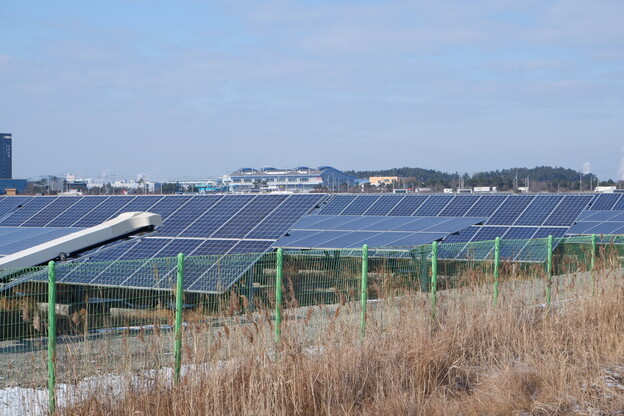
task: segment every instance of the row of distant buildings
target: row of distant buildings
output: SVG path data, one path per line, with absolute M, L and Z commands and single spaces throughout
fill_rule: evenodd
M 186 192 L 215 193 L 225 192 L 230 193 L 253 193 L 260 192 L 265 193 L 286 192 L 305 193 L 314 191 L 335 192 L 348 190 L 364 182 L 368 182 L 329 166 L 324 166 L 315 168 L 303 166 L 292 168 L 280 168 L 266 167 L 258 169 L 252 168 L 242 168 L 223 176 L 204 179 L 191 180 L 187 179 L 162 182 L 152 182 L 146 177 L 140 177 L 135 180 L 122 180 L 110 181 L 105 178 L 91 178 L 83 179 L 71 174 L 66 175 L 63 191 L 66 194 L 74 194 L 92 192 L 94 188 L 109 188 L 113 191 L 124 193 L 182 193 Z

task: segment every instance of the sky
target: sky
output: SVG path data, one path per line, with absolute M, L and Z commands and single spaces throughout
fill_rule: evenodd
M 344 170 L 372 170 L 406 166 L 467 173 L 516 167 L 559 166 L 594 173 L 601 179 L 624 179 L 624 2 L 620 0 L 588 0 L 290 1 L 108 0 L 104 2 L 3 0 L 0 4 L 0 132 L 13 133 L 13 177 L 26 178 L 73 173 L 81 177 L 134 177 L 143 173 L 156 180 L 219 176 L 242 167 L 332 166 Z

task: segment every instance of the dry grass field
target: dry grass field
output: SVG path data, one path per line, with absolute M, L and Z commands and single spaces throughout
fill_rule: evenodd
M 590 293 L 587 274 L 558 280 L 551 309 L 533 302 L 543 297 L 544 286 L 538 281 L 502 285 L 497 307 L 491 306 L 491 286 L 472 287 L 440 293 L 436 318 L 432 320 L 429 295 L 417 293 L 370 303 L 366 338 L 360 339 L 358 306 L 353 304 L 300 308 L 287 311 L 280 345 L 276 347 L 272 319 L 267 310 L 248 318 L 244 324 L 211 328 L 200 322 L 188 324 L 184 340 L 184 368 L 180 385 L 173 386 L 170 377 L 129 378 L 121 393 L 116 389 L 93 389 L 70 406 L 64 406 L 59 413 L 65 415 L 387 415 L 616 415 L 624 412 L 624 280 L 619 270 L 597 272 L 595 296 Z

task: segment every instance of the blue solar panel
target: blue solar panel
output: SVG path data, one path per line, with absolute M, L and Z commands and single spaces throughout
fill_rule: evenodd
M 388 220 L 392 220 L 394 218 L 390 218 L 381 216 L 364 216 L 348 222 L 344 224 L 330 228 L 336 230 L 361 230 L 380 231 L 384 231 L 388 230 L 387 228 Z
M 243 240 L 238 242 L 229 252 L 229 254 L 246 253 L 264 253 L 274 243 L 271 241 L 261 241 Z
M 524 211 L 533 200 L 536 197 L 525 195 L 513 195 L 508 197 L 490 217 L 486 222 L 487 225 L 512 225 Z
M 471 241 L 477 232 L 482 227 L 475 226 L 471 226 L 459 231 L 459 232 L 451 234 L 445 238 L 444 243 L 460 243 L 467 242 Z
M 406 196 L 403 195 L 383 195 L 373 203 L 369 209 L 363 215 L 376 215 L 383 216 L 388 215 L 391 210 Z
M 304 215 L 308 213 L 326 197 L 322 194 L 310 194 L 308 195 L 291 195 L 280 205 L 245 236 L 245 238 L 266 239 L 275 239 L 282 235 L 299 219 Z
M 365 231 L 382 230 L 394 231 L 398 231 L 398 228 L 409 224 L 417 223 L 425 218 L 419 217 L 387 217 L 380 222 L 372 224 L 366 227 L 360 228 Z
M 349 224 L 347 223 L 353 222 L 362 218 L 361 216 L 323 216 L 324 220 L 309 226 L 305 227 L 300 227 L 298 222 L 293 225 L 292 229 L 301 229 L 320 230 L 341 229 L 345 229 L 349 230 L 352 228 L 343 228 Z
M 154 254 L 154 257 L 164 257 L 177 256 L 180 252 L 187 256 L 190 255 L 194 255 L 194 250 L 201 245 L 205 241 L 194 239 L 172 239 L 169 244 L 165 245 L 161 250 Z M 150 239 L 159 239 L 157 238 L 147 238 Z
M 238 243 L 238 240 L 204 240 L 201 245 L 190 254 L 195 255 L 211 255 L 224 254 L 228 252 L 232 247 Z
M 611 209 L 614 210 L 624 210 L 624 196 L 621 196 L 614 205 Z M 622 195 L 621 193 L 620 195 Z
M 185 195 L 168 195 L 160 200 L 150 207 L 150 212 L 158 214 L 162 217 L 165 222 L 166 227 L 166 220 L 174 213 L 179 209 L 184 206 L 187 202 L 193 198 L 193 196 Z
M 41 197 L 33 198 L 26 203 L 20 208 L 14 210 L 12 214 L 2 221 L 0 222 L 0 226 L 19 226 L 30 218 L 35 215 L 41 210 L 59 197 L 47 197 Z
M 302 231 L 293 231 L 289 233 L 289 235 L 281 238 L 272 246 L 277 247 L 294 247 L 305 248 L 316 247 L 336 238 L 349 234 L 351 231 L 324 231 L 320 232 L 314 231 Z
M 416 210 L 412 215 L 415 216 L 436 216 L 446 207 L 453 197 L 454 196 L 448 195 L 433 195 Z
M 364 244 L 370 239 L 377 235 L 377 232 L 371 232 L 362 231 L 358 232 L 348 232 L 343 235 L 321 243 L 314 245 L 309 247 L 316 248 L 336 248 L 334 249 L 351 248 L 360 247 Z
M 592 196 L 575 195 L 577 196 L 566 196 L 544 223 L 545 226 L 568 226 L 572 225 L 574 221 L 585 208 L 592 198 Z
M 487 217 L 493 214 L 509 196 L 507 195 L 482 195 L 477 204 L 476 204 L 470 209 L 468 211 L 465 216 L 474 217 Z
M 224 196 L 210 195 L 208 196 L 198 196 L 194 197 L 187 202 L 174 212 L 170 214 L 159 231 L 159 236 L 178 236 L 185 230 L 190 227 L 192 228 L 195 221 L 219 202 Z M 194 236 L 208 237 L 208 235 L 196 235 Z
M 23 197 L 13 196 L 7 197 L 5 196 L 0 202 L 0 221 L 5 216 L 13 212 L 16 208 L 29 202 L 35 198 L 27 197 Z
M 231 216 L 211 237 L 216 238 L 243 238 L 263 219 L 270 213 L 281 203 L 288 197 L 284 195 L 260 195 L 255 197 L 252 201 L 238 212 Z
M 438 214 L 441 216 L 454 217 L 465 216 L 472 206 L 476 204 L 481 197 L 477 195 L 458 195 Z
M 586 216 L 583 215 L 579 217 L 579 221 L 594 221 L 598 222 L 607 221 L 612 221 L 621 214 L 621 211 L 585 211 L 592 215 Z
M 610 194 L 603 194 L 597 195 L 591 205 L 588 209 L 593 211 L 594 210 L 612 210 L 623 194 L 618 193 L 612 193 Z
M 341 215 L 361 215 L 369 209 L 380 197 L 379 195 L 358 195 L 352 203 L 341 212 Z
M 162 195 L 140 195 L 137 196 L 127 204 L 107 218 L 110 219 L 115 218 L 123 212 L 150 212 L 150 208 L 156 204 L 159 201 L 164 198 Z
M 538 227 L 512 227 L 500 238 L 503 239 L 509 240 L 522 239 L 531 239 L 538 229 Z
M 555 208 L 562 200 L 564 196 L 556 196 L 538 195 L 513 224 L 516 225 L 532 225 L 537 226 L 541 225 Z
M 387 214 L 390 216 L 410 216 L 424 203 L 428 200 L 429 196 L 411 195 L 407 195 Z
M 356 196 L 354 195 L 333 195 L 330 199 L 318 212 L 319 215 L 337 215 L 341 213 L 345 208 L 355 200 Z
M 446 232 L 448 233 L 455 232 L 473 225 L 484 222 L 487 218 L 473 218 L 471 217 L 455 218 L 437 217 L 442 221 L 427 228 L 422 231 L 431 232 Z
M 440 240 L 447 236 L 447 233 L 412 233 L 412 234 L 401 239 L 395 241 L 391 243 L 391 247 L 411 247 L 425 244 L 429 244 L 435 241 Z
M 571 235 L 582 234 L 592 234 L 587 231 L 596 226 L 599 222 L 580 221 L 568 229 L 567 234 Z
M 89 215 L 84 216 L 71 225 L 75 227 L 91 227 L 99 224 L 105 221 L 113 214 L 124 207 L 127 204 L 135 198 L 134 196 L 111 196 L 105 200 L 91 211 Z
M 563 237 L 565 234 L 566 230 L 565 228 L 547 227 L 540 227 L 537 231 L 533 237 L 533 238 L 537 239 L 541 238 L 545 238 L 551 235 L 555 238 Z
M 366 244 L 371 248 L 396 247 L 402 247 L 403 245 L 398 246 L 394 244 L 395 242 L 403 239 L 412 235 L 414 233 L 404 232 L 379 232 L 374 236 L 367 238 L 363 243 L 355 247 L 360 247 L 364 244 Z M 405 244 L 406 247 L 408 244 Z
M 593 223 L 593 226 L 586 230 L 584 234 L 617 234 L 619 229 L 624 225 L 624 223 L 616 222 L 603 222 L 599 223 Z M 567 232 L 571 233 L 571 230 Z
M 234 215 L 254 198 L 254 195 L 233 195 L 225 197 L 203 214 L 199 213 L 196 221 L 189 227 L 180 233 L 179 236 L 184 237 L 209 237 Z
M 81 198 L 78 202 L 61 213 L 56 217 L 48 222 L 45 226 L 49 227 L 69 227 L 81 218 L 86 215 L 105 200 L 108 196 L 90 196 Z
M 79 201 L 83 197 L 61 197 L 54 200 L 44 208 L 20 225 L 24 227 L 42 227 L 60 214 Z
M 35 246 L 75 232 L 81 229 L 71 228 L 13 228 L 9 229 L 0 229 L 0 255 L 9 255 Z
M 493 252 L 494 242 L 490 245 L 486 245 L 488 244 L 471 246 L 463 250 L 458 254 L 457 258 L 476 259 L 487 259 Z M 489 241 L 501 236 L 507 232 L 509 227 L 480 227 L 479 231 L 475 235 L 472 240 L 472 242 L 479 241 Z

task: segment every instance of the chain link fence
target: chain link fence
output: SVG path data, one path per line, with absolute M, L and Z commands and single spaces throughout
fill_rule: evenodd
M 269 335 L 257 329 L 259 325 L 268 326 L 278 345 L 298 328 L 290 323 L 317 317 L 318 325 L 307 335 L 311 341 L 323 334 L 323 317 L 347 310 L 343 324 L 364 336 L 367 316 L 382 322 L 381 311 L 373 308 L 367 312 L 366 305 L 379 300 L 391 303 L 412 295 L 422 298 L 432 310 L 432 319 L 445 310 L 438 305 L 438 297 L 453 297 L 456 289 L 491 286 L 489 304 L 505 302 L 504 290 L 521 290 L 518 282 L 532 282 L 534 288 L 527 295 L 527 302 L 543 302 L 547 307 L 569 295 L 594 294 L 596 270 L 620 270 L 624 253 L 624 236 L 585 236 L 570 238 L 523 240 L 497 240 L 472 243 L 437 244 L 399 249 L 310 250 L 216 256 L 200 256 L 109 262 L 63 263 L 30 269 L 4 270 L 0 273 L 0 351 L 0 414 L 53 413 L 58 408 L 79 401 L 98 389 L 121 389 L 121 379 L 131 383 L 176 383 L 187 366 L 201 366 L 209 355 L 221 354 L 228 360 L 227 349 L 213 347 L 225 342 L 223 336 L 231 343 L 229 327 L 244 328 L 237 336 L 245 339 Z M 576 275 L 583 285 L 559 286 L 558 276 Z

